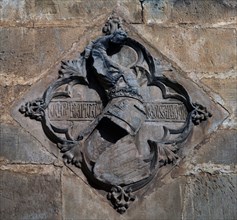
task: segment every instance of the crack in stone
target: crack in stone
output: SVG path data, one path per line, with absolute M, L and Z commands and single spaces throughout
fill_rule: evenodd
M 141 20 L 142 18 L 141 23 L 144 24 L 144 5 L 143 5 L 145 1 L 146 0 L 139 0 L 141 5 Z

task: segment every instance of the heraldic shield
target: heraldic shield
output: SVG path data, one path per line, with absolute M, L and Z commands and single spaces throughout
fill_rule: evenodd
M 62 61 L 58 79 L 53 81 L 41 97 L 23 104 L 19 110 L 27 117 L 41 122 L 43 130 L 48 138 L 57 145 L 61 152 L 65 163 L 72 164 L 81 169 L 92 186 L 105 191 L 113 207 L 120 213 L 124 213 L 128 208 L 130 203 L 135 200 L 136 192 L 147 185 L 165 165 L 177 163 L 182 156 L 180 150 L 193 128 L 209 118 L 212 114 L 200 103 L 193 103 L 188 93 L 182 85 L 166 77 L 164 73 L 174 71 L 173 67 L 164 63 L 160 60 L 153 57 L 141 43 L 129 37 L 123 27 L 119 17 L 112 15 L 108 19 L 103 28 L 104 35 L 96 39 L 87 45 L 84 51 L 75 60 Z

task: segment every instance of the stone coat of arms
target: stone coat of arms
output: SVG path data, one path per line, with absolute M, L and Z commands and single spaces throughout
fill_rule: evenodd
M 19 110 L 27 117 L 40 121 L 45 134 L 60 150 L 65 163 L 72 164 L 81 169 L 93 187 L 104 190 L 113 207 L 120 213 L 124 213 L 136 198 L 136 193 L 147 185 L 156 176 L 160 169 L 168 164 L 175 164 L 182 156 L 180 149 L 194 127 L 211 117 L 211 113 L 200 103 L 193 103 L 186 89 L 180 84 L 164 75 L 166 71 L 173 72 L 174 68 L 153 57 L 141 43 L 129 37 L 122 25 L 121 19 L 115 15 L 111 15 L 103 28 L 104 35 L 96 39 L 87 45 L 82 53 L 75 60 L 62 61 L 58 79 L 52 82 L 40 98 L 23 103 Z

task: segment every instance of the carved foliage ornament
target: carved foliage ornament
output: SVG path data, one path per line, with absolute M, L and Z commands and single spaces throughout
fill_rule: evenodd
M 51 83 L 41 98 L 28 102 L 21 106 L 20 111 L 26 116 L 41 122 L 44 132 L 51 141 L 56 143 L 62 154 L 65 162 L 82 169 L 88 180 L 92 185 L 107 192 L 107 196 L 114 208 L 120 213 L 124 213 L 128 208 L 130 203 L 135 200 L 137 191 L 144 187 L 151 181 L 160 169 L 168 164 L 175 164 L 180 157 L 179 151 L 183 143 L 189 135 L 193 127 L 208 119 L 211 115 L 204 106 L 198 103 L 192 103 L 190 96 L 182 85 L 167 78 L 163 73 L 167 71 L 173 71 L 169 65 L 162 65 L 160 61 L 153 58 L 143 45 L 128 36 L 121 24 L 121 19 L 112 14 L 103 28 L 104 35 L 93 41 L 88 45 L 78 58 L 74 60 L 62 61 L 58 79 Z M 85 97 L 93 90 L 97 95 L 94 101 Z M 87 121 L 86 127 L 84 122 Z

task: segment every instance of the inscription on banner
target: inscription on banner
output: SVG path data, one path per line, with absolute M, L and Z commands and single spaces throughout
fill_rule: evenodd
M 63 100 L 51 101 L 48 108 L 48 116 L 50 120 L 55 121 L 71 120 L 75 121 L 88 120 L 92 120 L 102 112 L 103 107 L 101 102 L 89 101 L 65 100 L 67 101 Z M 164 102 L 159 103 L 157 102 L 146 102 L 145 105 L 147 117 L 146 121 L 165 121 L 184 122 L 187 117 L 187 111 L 185 107 L 182 103 Z
M 149 121 L 160 121 L 164 120 L 167 121 L 171 121 L 182 122 L 186 120 L 187 116 L 187 111 L 185 106 L 181 103 L 153 103 L 149 102 L 151 103 L 146 103 L 146 107 L 147 119 Z
M 53 121 L 70 120 L 92 120 L 102 112 L 102 104 L 101 102 L 89 101 L 77 101 L 73 100 L 73 101 L 58 100 L 56 101 L 51 101 L 48 108 L 48 113 L 49 119 Z

